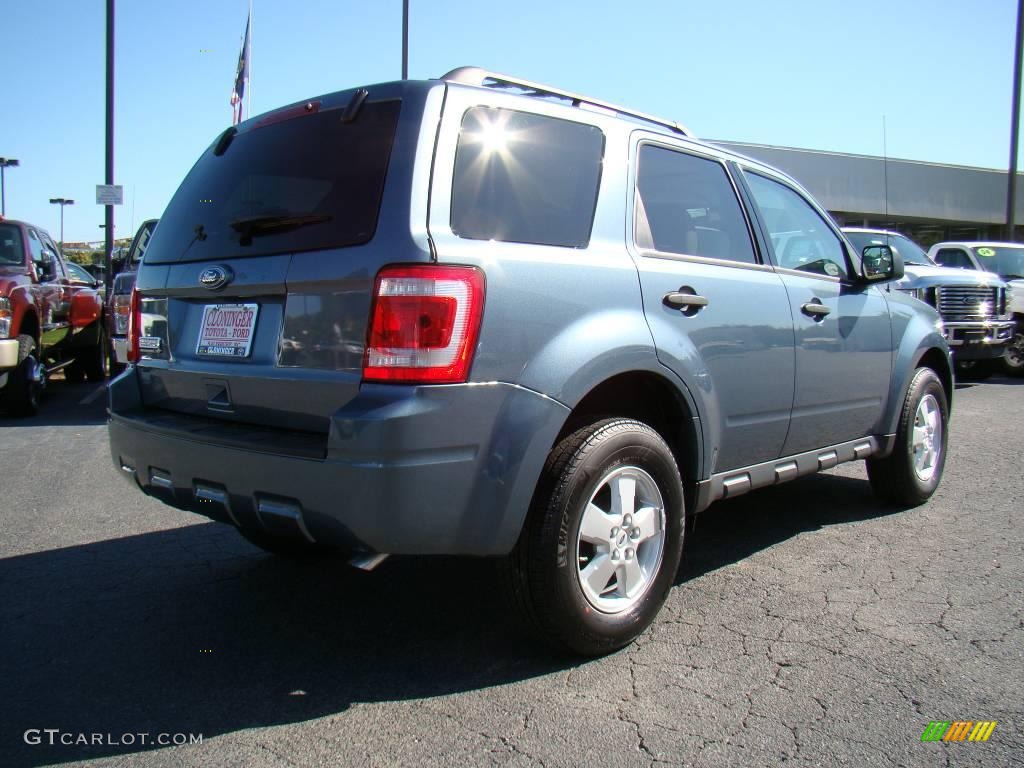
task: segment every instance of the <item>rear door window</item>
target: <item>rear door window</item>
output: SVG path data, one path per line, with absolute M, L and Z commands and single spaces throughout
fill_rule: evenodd
M 635 240 L 638 247 L 663 252 L 750 263 L 757 262 L 748 227 L 737 197 L 724 166 L 717 161 L 653 145 L 644 145 L 640 148 L 637 181 Z
M 476 107 L 468 110 L 464 116 L 456 153 L 451 208 L 451 228 L 458 236 L 470 239 L 539 244 L 581 248 L 589 243 L 600 181 L 604 144 L 604 135 L 597 127 L 541 115 L 498 108 Z
M 147 263 L 208 260 L 335 248 L 367 243 L 375 233 L 384 185 L 401 106 L 397 100 L 364 103 L 353 121 L 342 121 L 342 107 L 307 113 L 272 115 L 234 135 L 227 132 L 205 152 L 182 183 L 165 212 L 145 254 Z

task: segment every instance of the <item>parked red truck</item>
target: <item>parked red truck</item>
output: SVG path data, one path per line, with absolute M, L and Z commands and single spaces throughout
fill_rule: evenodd
M 0 217 L 0 404 L 16 416 L 36 414 L 48 376 L 63 368 L 70 378 L 102 381 L 104 377 L 105 337 L 102 318 L 102 299 L 95 286 L 69 274 L 59 249 L 45 229 L 28 223 Z

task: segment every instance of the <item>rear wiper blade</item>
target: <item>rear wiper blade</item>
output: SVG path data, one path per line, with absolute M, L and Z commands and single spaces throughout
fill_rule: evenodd
M 240 236 L 240 244 L 247 245 L 253 237 L 296 229 L 302 227 L 330 221 L 333 217 L 328 215 L 311 215 L 294 216 L 278 215 L 260 216 L 236 219 L 229 224 Z

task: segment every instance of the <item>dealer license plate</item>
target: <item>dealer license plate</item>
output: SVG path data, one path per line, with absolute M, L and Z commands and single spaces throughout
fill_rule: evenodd
M 221 304 L 219 305 L 207 305 L 204 310 L 196 353 L 202 356 L 222 356 L 240 358 L 249 357 L 259 308 L 257 304 Z

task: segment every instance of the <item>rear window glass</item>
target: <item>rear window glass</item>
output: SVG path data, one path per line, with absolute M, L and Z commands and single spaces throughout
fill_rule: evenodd
M 204 260 L 323 249 L 367 243 L 374 235 L 390 156 L 401 105 L 397 100 L 365 103 L 353 122 L 342 123 L 342 108 L 293 117 L 239 132 L 230 141 L 220 140 L 203 155 L 184 180 L 168 206 L 144 256 L 146 263 Z
M 451 225 L 454 232 L 463 238 L 574 247 L 585 247 L 589 242 L 600 180 L 604 141 L 602 132 L 593 126 L 534 114 L 494 108 L 476 107 L 467 111 L 464 117 L 456 154 L 452 198 Z
M 7 265 L 24 265 L 24 251 L 22 235 L 19 226 L 7 224 L 0 224 L 0 264 Z

